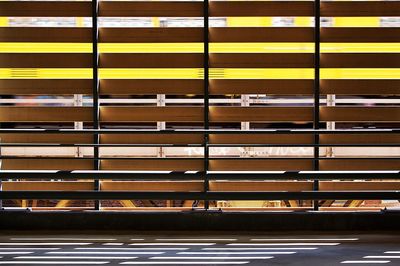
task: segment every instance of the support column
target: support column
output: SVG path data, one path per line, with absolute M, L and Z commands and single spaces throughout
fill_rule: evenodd
M 203 31 L 204 41 L 203 39 L 204 51 L 203 53 L 204 57 L 204 91 L 204 129 L 207 130 L 209 129 L 209 69 L 209 4 L 208 0 L 203 0 L 203 18 L 204 24 Z M 204 133 L 204 164 L 203 168 L 205 174 L 204 177 L 204 194 L 209 190 L 209 183 L 207 173 L 209 166 L 209 149 L 208 145 L 209 139 L 208 133 Z M 204 207 L 207 211 L 209 208 L 209 202 L 205 200 Z

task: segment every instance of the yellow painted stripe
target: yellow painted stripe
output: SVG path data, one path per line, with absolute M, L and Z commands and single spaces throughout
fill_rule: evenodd
M 380 25 L 380 18 L 378 17 L 334 17 L 335 18 L 332 18 L 334 27 L 379 27 Z

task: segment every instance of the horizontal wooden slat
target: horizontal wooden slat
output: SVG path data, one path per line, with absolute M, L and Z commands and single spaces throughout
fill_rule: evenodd
M 91 181 L 56 181 L 58 182 L 50 181 L 19 181 L 15 182 L 5 181 L 2 184 L 2 190 L 5 191 L 66 191 L 89 190 L 94 190 L 94 183 Z
M 0 107 L 0 121 L 3 122 L 70 122 L 79 121 L 88 122 L 92 121 L 92 108 L 88 107 L 36 107 L 38 106 L 30 107 L 20 107 L 12 106 L 8 107 L 2 106 L 4 107 Z
M 199 2 L 155 1 L 100 1 L 99 4 L 99 16 L 108 17 L 203 17 L 203 3 Z
M 400 167 L 400 160 L 386 160 L 362 159 L 358 160 L 354 159 L 350 160 L 345 159 L 341 160 L 320 160 L 319 162 L 320 170 L 334 171 L 339 169 L 343 171 L 350 170 L 348 171 L 355 170 L 398 170 Z
M 400 12 L 400 2 L 396 1 L 331 1 L 333 2 L 326 1 L 322 1 L 320 8 L 321 16 L 326 17 L 378 17 L 399 16 Z
M 3 134 L 0 134 L 0 138 L 2 143 L 39 143 L 72 144 L 78 144 L 93 143 L 93 135 L 91 134 L 48 134 L 44 133 L 38 134 L 20 134 L 7 133 Z
M 320 107 L 320 120 L 323 121 L 349 122 L 400 122 L 400 108 L 396 107 Z
M 79 2 L 57 1 L 0 1 L 0 16 L 9 17 L 91 17 L 91 2 L 77 1 Z
M 58 54 L 34 53 L 16 53 L 8 54 L 2 53 L 0 56 L 0 67 L 5 68 L 92 68 L 92 55 L 83 53 L 77 54 L 72 53 Z
M 57 42 L 86 43 L 90 43 L 92 40 L 91 28 L 67 28 L 69 27 L 61 28 L 55 27 L 51 28 L 39 27 L 0 27 L 0 42 Z
M 305 134 L 295 134 L 297 135 L 291 134 L 254 134 L 209 134 L 209 143 L 212 144 L 313 144 L 313 136 Z
M 170 160 L 166 159 L 160 160 L 142 160 L 138 159 L 122 160 L 110 160 L 102 159 L 101 162 L 101 170 L 149 170 L 182 171 L 202 171 L 204 163 L 202 160 L 187 160 L 189 159 L 181 160 Z
M 328 80 L 326 79 L 320 81 L 320 86 L 321 94 L 330 94 L 353 95 L 372 95 L 395 94 L 400 94 L 400 80 L 375 80 L 371 79 L 365 80 L 358 79 L 356 80 L 348 79 L 342 80 L 336 79 L 332 79 Z
M 112 144 L 202 144 L 204 141 L 202 134 L 116 134 L 100 134 L 100 143 L 107 144 L 105 143 Z
M 178 192 L 199 191 L 203 191 L 204 185 L 204 181 L 101 181 L 101 190 L 104 191 L 169 191 L 169 192 L 173 191 Z
M 400 67 L 400 54 L 390 53 L 357 53 L 353 54 L 335 53 L 320 54 L 320 66 L 323 68 L 396 68 Z
M 192 54 L 188 53 L 169 54 L 159 53 L 128 53 L 130 54 L 117 53 L 115 54 L 107 53 L 105 54 L 101 54 L 99 60 L 99 66 L 103 68 L 199 68 L 203 67 L 204 63 L 204 58 L 203 54 L 195 53 Z
M 43 95 L 52 95 L 75 94 L 92 94 L 92 80 L 88 79 L 25 79 L 21 80 L 13 79 L 0 79 L 0 94 L 24 95 L 28 94 Z
M 203 107 L 100 107 L 100 117 L 101 121 L 106 122 L 153 122 L 157 121 L 176 122 L 203 122 Z
M 209 164 L 209 169 L 212 171 L 276 171 L 280 170 L 285 171 L 313 170 L 313 165 L 312 160 L 306 160 L 308 159 L 300 160 L 292 160 L 278 159 L 270 160 L 266 159 L 240 160 L 231 159 L 221 160 L 216 160 L 210 159 Z
M 400 134 L 320 134 L 319 139 L 321 144 L 396 144 L 400 143 Z
M 291 1 L 224 1 L 211 1 L 209 5 L 209 12 L 211 17 L 231 17 L 244 16 L 246 17 L 257 16 L 313 16 L 313 3 L 308 1 L 295 1 L 297 2 Z
M 203 42 L 203 28 L 191 28 L 185 27 L 179 28 L 166 27 L 162 28 L 99 28 L 99 42 L 112 43 L 178 43 L 199 42 Z
M 313 186 L 313 182 L 301 181 L 240 181 L 210 181 L 209 188 L 210 186 L 210 191 L 295 191 L 312 190 Z
M 400 188 L 400 182 L 392 181 L 368 181 L 364 182 L 356 181 L 339 181 L 341 182 L 336 181 L 332 182 L 333 181 L 320 181 L 319 186 L 319 190 L 324 191 L 344 191 L 348 190 L 352 191 L 357 190 L 399 190 Z
M 257 122 L 281 122 L 304 121 L 312 121 L 312 108 L 308 107 L 210 107 L 210 113 L 209 117 L 211 122 L 238 122 L 242 121 Z
M 85 160 L 81 159 L 77 160 L 72 158 L 70 159 L 51 159 L 40 158 L 36 159 L 2 159 L 2 170 L 93 170 L 93 160 L 89 159 Z
M 259 94 L 292 95 L 308 95 L 313 94 L 313 80 L 295 80 L 279 79 L 275 80 L 251 79 L 213 79 L 209 81 L 209 93 L 213 95 L 232 94 Z
M 313 42 L 314 38 L 314 32 L 313 28 L 309 27 L 213 27 L 209 29 L 209 36 L 210 42 Z
M 386 27 L 375 28 L 369 27 L 341 28 L 327 27 L 325 28 L 321 28 L 321 42 L 346 43 L 360 42 L 373 43 L 375 42 L 380 43 L 396 42 L 400 42 L 400 27 Z
M 209 61 L 210 67 L 215 68 L 309 68 L 314 66 L 314 58 L 313 54 L 299 53 L 300 54 L 292 53 L 268 54 L 262 53 L 258 54 L 254 53 L 247 54 L 231 53 L 221 53 L 215 54 L 209 54 Z
M 100 94 L 104 95 L 111 94 L 124 94 L 128 95 L 137 94 L 155 94 L 178 95 L 193 94 L 202 95 L 204 91 L 204 80 L 187 79 L 189 80 L 169 79 L 163 79 L 149 80 L 141 79 L 137 80 L 131 79 L 101 79 L 100 82 Z

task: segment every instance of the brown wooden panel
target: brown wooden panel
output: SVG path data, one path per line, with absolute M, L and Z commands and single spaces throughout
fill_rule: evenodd
M 351 122 L 400 122 L 400 108 L 396 107 L 320 107 L 320 120 L 323 121 Z
M 178 95 L 193 94 L 202 95 L 204 91 L 204 80 L 188 79 L 189 80 L 183 79 L 158 79 L 154 80 L 136 79 L 101 79 L 100 82 L 100 94 L 104 95 L 111 94 L 123 94 L 127 95 L 138 94 L 157 94 Z M 1 85 L 1 79 L 0 82 Z
M 319 138 L 321 144 L 326 144 L 396 144 L 400 143 L 400 134 L 321 134 Z
M 204 142 L 204 138 L 202 134 L 116 134 L 118 135 L 112 134 L 100 134 L 100 143 L 119 144 L 201 144 Z
M 218 107 L 212 106 L 214 107 L 210 107 L 210 122 L 238 122 L 242 121 L 257 122 L 264 122 L 268 121 L 273 122 L 281 122 L 304 121 L 312 121 L 312 107 Z
M 91 17 L 91 3 L 81 1 L 77 2 L 57 1 L 0 1 L 0 16 L 9 17 Z
M 353 95 L 371 95 L 394 94 L 400 94 L 400 80 L 369 80 L 353 79 L 355 80 L 347 79 L 343 80 L 335 79 L 331 79 L 327 80 L 321 80 L 320 83 L 321 94 L 330 94 Z
M 321 42 L 347 43 L 358 42 L 374 43 L 375 42 L 379 43 L 382 42 L 384 43 L 389 42 L 400 42 L 400 27 L 394 28 L 396 27 L 379 28 L 365 27 L 345 28 L 341 28 L 327 27 L 325 28 L 321 28 Z
M 400 12 L 400 2 L 396 1 L 331 1 L 333 2 L 326 1 L 322 1 L 320 8 L 321 16 L 326 17 L 380 17 L 395 16 L 399 16 Z
M 31 133 L 32 134 L 26 133 L 22 134 L 4 133 L 5 134 L 0 134 L 0 138 L 2 143 L 49 143 L 74 144 L 93 143 L 93 135 L 91 134 L 48 134 L 44 133 L 39 134 Z
M 138 159 L 122 160 L 112 160 L 103 159 L 101 162 L 101 169 L 104 170 L 151 170 L 158 171 L 156 170 L 175 171 L 202 171 L 204 163 L 202 160 L 187 160 L 189 159 L 181 160 L 170 160 L 166 159 L 160 160 L 142 160 Z
M 67 27 L 63 28 L 57 27 L 48 28 L 42 27 L 0 27 L 0 42 L 58 42 L 89 43 L 92 41 L 91 28 L 78 28 Z
M 209 34 L 210 42 L 313 42 L 314 38 L 313 32 L 313 28 L 309 27 L 240 27 L 213 27 L 209 29 Z
M 107 43 L 162 43 L 167 42 L 176 43 L 199 42 L 203 42 L 203 28 L 186 28 L 188 27 L 176 28 L 165 27 L 161 28 L 99 28 L 99 41 Z
M 209 143 L 214 144 L 313 144 L 313 136 L 309 134 L 209 134 Z
M 313 170 L 313 165 L 312 160 L 307 159 L 301 160 L 294 160 L 276 159 L 270 160 L 266 159 L 262 159 L 242 160 L 232 159 L 216 160 L 210 159 L 209 166 L 210 171 L 276 171 L 288 171 L 309 170 Z
M 101 190 L 104 191 L 165 191 L 172 192 L 170 191 L 180 192 L 195 191 L 200 192 L 198 191 L 203 191 L 204 185 L 204 181 L 101 181 Z
M 0 56 L 0 67 L 5 68 L 92 68 L 92 55 L 87 53 L 75 53 L 68 53 L 62 54 L 54 53 L 50 54 L 42 53 L 14 53 L 8 54 L 2 53 Z
M 40 158 L 36 159 L 2 159 L 2 169 L 5 170 L 93 170 L 93 160 L 89 159 L 85 160 L 81 159 L 53 159 Z
M 90 190 L 94 190 L 94 183 L 91 181 L 32 181 L 12 181 L 14 182 L 7 181 L 3 181 L 2 184 L 3 191 L 67 191 Z
M 398 170 L 400 167 L 400 160 L 383 160 L 365 159 L 355 160 L 357 159 L 348 160 L 344 159 L 340 160 L 320 160 L 319 162 L 320 170 L 327 170 L 332 171 L 340 169 L 344 171 L 349 170 Z
M 313 3 L 308 1 L 300 1 L 296 2 L 292 1 L 273 1 L 269 2 L 265 1 L 219 1 L 210 1 L 209 6 L 210 11 L 209 12 L 211 17 L 229 17 L 246 16 L 246 17 L 257 16 L 313 16 Z
M 131 53 L 127 54 L 119 53 L 114 54 L 108 53 L 104 53 L 100 55 L 99 62 L 99 66 L 105 68 L 202 68 L 204 64 L 204 58 L 203 54 L 198 53 L 189 54 L 191 53 L 162 54 L 164 53 Z
M 140 1 L 134 1 L 130 2 L 126 1 L 101 1 L 99 4 L 99 16 L 108 17 L 203 17 L 203 2 L 192 2 L 154 1 L 148 1 L 144 2 Z
M 313 54 L 299 53 L 300 54 L 292 53 L 269 54 L 263 53 L 258 54 L 256 53 L 241 54 L 237 53 L 215 53 L 209 55 L 209 63 L 211 68 L 310 68 L 314 66 L 314 58 Z
M 210 181 L 209 188 L 210 186 L 210 191 L 296 191 L 313 190 L 313 182 L 303 181 Z
M 52 95 L 75 94 L 92 94 L 92 79 L 25 79 L 21 80 L 13 79 L 0 79 L 0 94 L 22 95 L 26 94 L 45 95 Z
M 35 106 L 31 107 L 4 106 L 0 108 L 0 121 L 3 122 L 69 122 L 80 121 L 87 122 L 92 121 L 92 108 L 88 107 L 39 107 Z
M 100 107 L 100 115 L 101 121 L 106 122 L 151 122 L 155 121 L 178 122 L 203 122 L 203 107 Z
M 400 182 L 392 181 L 368 181 L 364 182 L 356 181 L 320 181 L 319 186 L 319 190 L 324 191 L 330 191 L 363 190 L 399 190 L 400 188 Z
M 279 80 L 255 79 L 248 80 L 244 79 L 211 79 L 209 82 L 209 90 L 210 94 L 214 95 L 229 94 L 266 94 L 285 95 L 283 94 L 292 95 L 308 95 L 313 94 L 313 80 L 307 80 L 303 79 L 299 80 L 287 80 L 283 79 Z
M 340 53 L 328 53 L 320 55 L 320 63 L 322 68 L 396 68 L 400 67 L 400 54 L 390 53 L 356 53 L 352 54 Z

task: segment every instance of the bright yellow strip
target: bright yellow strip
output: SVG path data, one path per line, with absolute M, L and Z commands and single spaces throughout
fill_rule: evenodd
M 0 42 L 0 53 L 92 53 L 92 43 L 40 43 L 18 42 Z
M 314 43 L 210 43 L 210 52 L 213 53 L 314 53 Z
M 92 79 L 92 68 L 59 68 L 55 69 L 47 68 L 40 68 L 36 69 L 34 68 L 30 69 L 22 68 L 24 69 L 18 68 L 14 69 L 4 68 L 0 68 L 0 79 Z
M 254 68 L 245 69 L 233 68 L 227 69 L 215 68 L 211 68 L 210 71 L 210 78 L 215 79 L 314 79 L 314 69 L 310 68 L 297 68 L 295 69 L 279 68 L 262 69 Z
M 271 27 L 272 25 L 272 17 L 227 17 L 227 26 L 230 27 Z
M 380 18 L 378 17 L 334 17 L 332 18 L 333 22 L 333 26 L 336 27 L 379 27 L 380 25 Z
M 321 53 L 400 53 L 400 43 L 320 43 Z
M 400 79 L 400 68 L 381 68 L 377 69 L 373 68 L 344 68 L 340 69 L 332 68 L 325 68 L 320 70 L 320 78 L 323 79 Z
M 203 53 L 204 49 L 203 48 L 203 43 L 99 43 L 99 52 L 102 53 Z
M 136 69 L 128 68 L 113 68 L 115 69 L 108 68 L 99 69 L 99 77 L 102 79 L 202 79 L 204 75 L 203 69 L 199 68 L 179 68 L 175 69 L 161 68 L 134 68 Z

